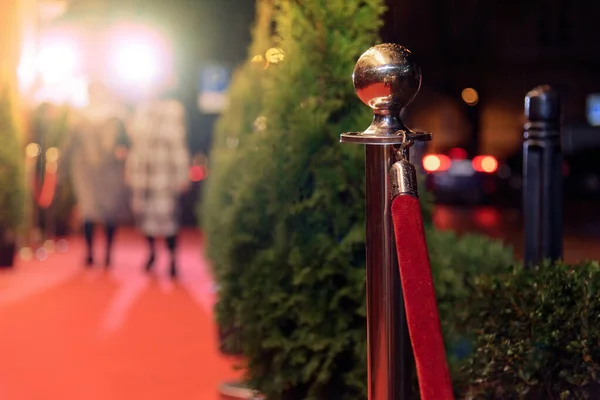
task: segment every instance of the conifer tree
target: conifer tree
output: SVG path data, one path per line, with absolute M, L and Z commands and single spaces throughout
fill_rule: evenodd
M 247 62 L 235 73 L 230 90 L 230 106 L 219 120 L 212 149 L 209 182 L 202 205 L 202 226 L 207 235 L 207 253 L 212 261 L 219 289 L 217 317 L 221 327 L 241 327 L 249 384 L 273 400 L 360 400 L 366 398 L 364 146 L 339 144 L 340 133 L 367 128 L 373 113 L 356 98 L 350 78 L 356 61 L 364 51 L 379 41 L 378 32 L 382 22 L 384 0 L 258 0 L 256 26 Z M 512 257 L 502 246 L 479 238 L 471 239 L 457 246 L 459 239 L 449 233 L 435 236 L 433 242 L 440 246 L 431 252 L 436 288 L 450 300 L 439 310 L 451 312 L 454 295 L 464 296 L 467 277 L 477 273 L 477 263 L 485 258 L 489 270 L 512 262 Z M 436 267 L 447 269 L 455 261 L 458 268 L 435 274 Z M 426 214 L 430 208 L 429 196 L 423 196 Z
M 237 280 L 228 278 L 236 275 L 236 268 L 242 268 L 243 264 L 231 259 L 233 249 L 227 246 L 234 244 L 226 238 L 237 236 L 236 223 L 231 219 L 234 215 L 233 206 L 235 193 L 239 187 L 239 177 L 248 153 L 248 139 L 253 133 L 253 125 L 262 108 L 263 82 L 266 77 L 264 55 L 271 45 L 273 14 L 274 7 L 273 0 L 258 0 L 256 7 L 256 22 L 252 32 L 253 40 L 250 47 L 248 60 L 234 72 L 229 93 L 229 107 L 217 122 L 210 159 L 210 175 L 200 211 L 202 226 L 206 234 L 207 242 L 206 250 L 208 257 L 213 260 L 215 273 L 221 289 L 221 300 L 217 307 L 217 318 L 222 328 L 228 330 L 235 326 L 234 314 L 228 293 L 235 293 L 238 289 Z
M 232 83 L 230 108 L 220 119 L 211 156 L 211 176 L 204 205 L 204 224 L 208 239 L 208 253 L 213 261 L 220 289 L 219 321 L 242 325 L 244 334 L 244 353 L 247 358 L 250 383 L 272 399 L 358 399 L 364 394 L 364 369 L 355 367 L 364 365 L 364 225 L 363 148 L 339 145 L 339 133 L 368 126 L 372 114 L 356 98 L 351 83 L 352 69 L 361 53 L 377 42 L 383 8 L 383 0 L 309 0 L 264 0 L 258 2 L 254 40 L 248 61 L 236 74 Z M 259 54 L 265 54 L 271 48 L 283 55 L 284 59 L 266 66 L 251 62 Z
M 24 210 L 23 175 L 23 163 L 24 153 L 19 138 L 12 111 L 9 92 L 8 90 L 2 90 L 0 86 L 0 143 L 3 143 L 0 147 L 0 242 L 5 243 L 10 242 L 14 243 L 16 233 L 19 229 L 22 222 Z

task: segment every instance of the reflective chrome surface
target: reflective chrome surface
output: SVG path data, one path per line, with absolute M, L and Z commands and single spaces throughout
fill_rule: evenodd
M 390 201 L 399 195 L 404 194 L 412 195 L 418 197 L 417 177 L 415 167 L 409 160 L 409 150 L 414 143 L 408 139 L 408 135 L 404 131 L 400 131 L 399 136 L 403 137 L 403 142 L 399 145 L 394 146 L 394 153 L 396 162 L 391 167 L 389 173 L 391 194 L 390 195 Z
M 393 145 L 381 146 L 367 145 L 366 150 L 366 238 L 367 290 L 367 319 L 368 391 L 368 400 L 406 400 L 412 398 L 412 350 L 406 322 L 395 244 L 390 204 L 391 185 L 389 172 L 390 166 L 395 162 L 396 150 Z
M 342 133 L 341 141 L 368 144 L 397 144 L 402 142 L 397 136 L 397 131 L 404 131 L 414 141 L 431 140 L 431 134 L 423 132 L 413 132 L 405 126 L 400 117 L 401 110 L 413 101 L 420 88 L 421 82 L 421 71 L 411 52 L 404 47 L 396 44 L 382 44 L 373 47 L 366 51 L 359 59 L 355 67 L 353 75 L 354 88 L 361 101 L 373 109 L 374 115 L 373 123 L 363 132 Z
M 395 134 L 373 134 L 366 132 L 351 132 L 342 134 L 340 141 L 346 143 L 352 143 L 376 145 L 395 144 L 401 144 L 403 141 L 402 136 Z M 428 141 L 432 139 L 432 134 L 427 132 L 422 132 L 404 131 L 401 130 L 393 132 L 405 132 L 407 136 L 413 141 Z M 376 115 L 374 119 L 378 119 Z
M 405 159 L 401 159 L 393 164 L 390 170 L 391 197 L 392 201 L 396 196 L 403 194 L 409 194 L 418 197 L 418 192 L 416 170 L 413 164 Z
M 370 127 L 363 132 L 344 133 L 341 137 L 342 142 L 366 144 L 366 230 L 368 370 L 368 400 L 408 400 L 412 398 L 412 373 L 413 365 L 412 350 L 405 317 L 390 206 L 392 193 L 396 191 L 417 191 L 409 182 L 415 170 L 403 164 L 398 166 L 397 175 L 392 179 L 391 169 L 397 159 L 397 149 L 401 149 L 404 161 L 408 159 L 408 148 L 413 141 L 431 140 L 431 134 L 423 132 L 411 132 L 400 119 L 400 111 L 412 101 L 418 92 L 421 82 L 421 72 L 412 55 L 406 48 L 393 44 L 383 44 L 371 48 L 359 58 L 353 76 L 355 90 L 360 99 L 374 110 L 374 118 Z
M 353 75 L 354 87 L 358 96 L 363 102 L 373 109 L 376 114 L 382 114 L 386 115 L 400 110 L 413 101 L 420 88 L 421 82 L 421 71 L 410 51 L 404 47 L 396 44 L 382 44 L 373 47 L 366 51 L 359 59 L 355 67 Z

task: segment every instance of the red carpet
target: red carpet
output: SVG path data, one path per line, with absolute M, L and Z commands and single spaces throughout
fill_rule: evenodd
M 13 271 L 0 271 L 0 399 L 5 400 L 119 400 L 123 399 L 218 400 L 217 388 L 222 381 L 236 379 L 241 375 L 233 369 L 234 361 L 219 354 L 211 310 L 214 298 L 208 265 L 201 257 L 201 239 L 198 233 L 186 231 L 182 239 L 180 256 L 181 276 L 179 283 L 173 283 L 166 278 L 167 257 L 159 255 L 155 277 L 148 277 L 140 272 L 145 256 L 144 242 L 133 231 L 123 230 L 116 238 L 113 270 L 104 273 L 100 266 L 90 271 L 82 268 L 83 252 L 81 239 L 69 239 L 69 249 L 64 253 L 53 253 L 44 261 L 20 261 Z M 104 250 L 100 245 L 98 255 Z

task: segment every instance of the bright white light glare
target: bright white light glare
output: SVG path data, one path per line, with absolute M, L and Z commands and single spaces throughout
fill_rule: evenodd
M 124 41 L 122 40 L 115 46 L 114 63 L 113 67 L 118 77 L 127 83 L 140 84 L 146 84 L 154 82 L 159 77 L 160 71 L 160 56 L 158 51 L 152 44 L 141 41 L 130 40 Z
M 88 104 L 87 81 L 84 77 L 73 77 L 51 84 L 47 84 L 40 88 L 33 96 L 34 101 L 38 103 L 48 102 L 54 104 L 68 104 L 76 108 L 81 108 Z
M 29 91 L 34 84 L 37 72 L 36 69 L 37 65 L 36 62 L 37 52 L 35 47 L 35 43 L 31 40 L 26 40 L 21 50 L 21 55 L 17 71 L 19 87 L 23 92 Z
M 38 69 L 42 76 L 43 80 L 47 83 L 55 83 L 72 76 L 76 72 L 77 62 L 77 53 L 74 47 L 68 43 L 64 43 L 56 42 L 57 43 L 52 43 L 42 48 L 38 55 Z

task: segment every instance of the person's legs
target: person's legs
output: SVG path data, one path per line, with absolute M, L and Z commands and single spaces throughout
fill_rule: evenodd
M 177 235 L 173 235 L 168 237 L 167 236 L 166 241 L 167 247 L 169 251 L 171 259 L 170 272 L 171 277 L 173 278 L 177 277 L 176 253 L 177 241 Z
M 111 222 L 107 222 L 105 227 L 106 237 L 106 249 L 105 262 L 105 266 L 110 266 L 111 262 L 112 249 L 113 241 L 116 229 L 116 225 L 115 224 Z
M 155 238 L 151 236 L 147 236 L 146 238 L 149 246 L 149 257 L 145 267 L 146 271 L 150 271 L 153 268 L 156 256 L 156 250 L 155 246 L 156 240 Z
M 89 266 L 93 265 L 93 243 L 94 223 L 90 220 L 85 220 L 83 224 L 84 235 L 87 251 L 86 265 Z

